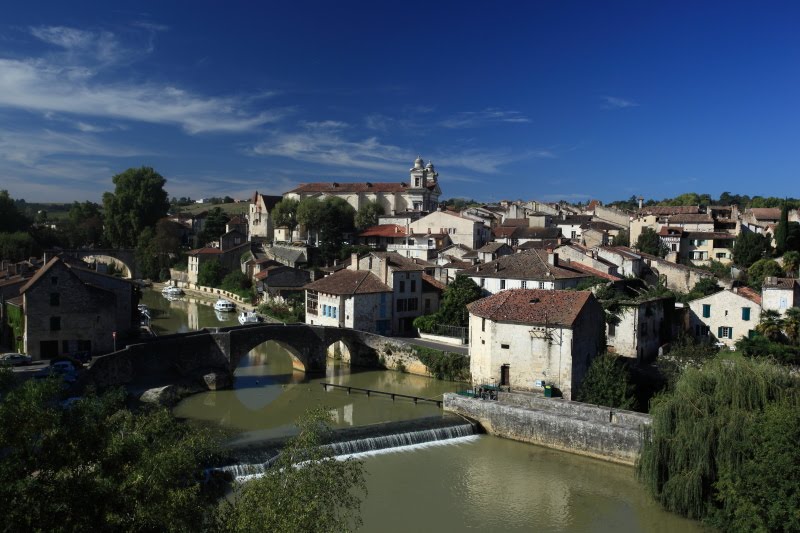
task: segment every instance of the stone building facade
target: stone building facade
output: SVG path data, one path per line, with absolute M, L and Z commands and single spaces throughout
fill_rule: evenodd
M 570 399 L 578 389 L 592 361 L 602 349 L 601 345 L 604 327 L 604 310 L 589 291 L 553 291 L 516 289 L 502 292 L 469 304 L 470 351 L 472 382 L 510 386 L 512 390 L 541 390 L 543 383 L 557 387 L 566 399 Z
M 734 349 L 735 342 L 741 338 L 749 336 L 755 329 L 760 320 L 761 310 L 761 296 L 753 290 L 746 287 L 727 289 L 705 297 L 689 301 L 690 315 L 690 327 L 696 337 L 721 343 L 729 348 Z

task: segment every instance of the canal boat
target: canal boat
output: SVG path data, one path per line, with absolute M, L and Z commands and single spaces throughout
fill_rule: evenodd
M 263 319 L 254 311 L 243 311 L 238 317 L 238 321 L 243 325 L 250 324 L 254 324 L 261 323 Z
M 178 297 L 184 294 L 181 288 L 174 286 L 167 286 L 162 289 L 162 294 L 166 297 Z
M 236 309 L 236 305 L 232 302 L 224 298 L 220 298 L 215 302 L 214 307 L 215 311 L 226 312 L 234 312 Z

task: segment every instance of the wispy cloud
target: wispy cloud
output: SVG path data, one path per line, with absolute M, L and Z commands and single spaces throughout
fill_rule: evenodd
M 640 104 L 630 100 L 617 97 L 609 96 L 602 96 L 603 103 L 602 107 L 605 109 L 621 109 L 640 106 Z
M 531 121 L 528 117 L 517 111 L 494 108 L 488 108 L 481 111 L 472 111 L 460 112 L 441 121 L 440 125 L 446 128 L 468 128 L 477 127 L 489 123 L 527 123 Z
M 46 129 L 41 131 L 32 132 L 16 131 L 0 131 L 0 159 L 18 163 L 30 168 L 35 167 L 44 158 L 61 155 L 73 155 L 100 157 L 127 157 L 143 155 L 146 151 L 126 146 L 122 146 L 107 142 L 92 134 L 62 133 Z
M 530 150 L 522 152 L 513 152 L 509 150 L 486 150 L 474 149 L 460 150 L 456 149 L 441 151 L 441 155 L 437 156 L 436 161 L 445 166 L 454 166 L 486 174 L 493 174 L 501 172 L 502 166 L 515 162 L 533 158 L 556 158 L 555 154 L 546 150 Z
M 252 148 L 251 153 L 255 155 L 285 157 L 298 161 L 327 165 L 383 171 L 397 171 L 398 164 L 408 159 L 408 151 L 393 145 L 383 144 L 376 136 L 358 140 L 347 139 L 336 131 L 320 129 L 295 133 L 275 133 L 268 139 Z
M 62 55 L 23 59 L 0 58 L 0 107 L 14 108 L 45 113 L 54 112 L 164 124 L 178 125 L 191 134 L 206 132 L 240 132 L 278 121 L 291 112 L 289 108 L 275 109 L 255 113 L 248 111 L 247 99 L 240 97 L 210 97 L 196 94 L 176 86 L 144 82 L 106 82 L 111 66 L 127 55 L 114 36 L 107 32 L 92 32 L 57 26 L 31 28 L 31 35 L 64 51 Z

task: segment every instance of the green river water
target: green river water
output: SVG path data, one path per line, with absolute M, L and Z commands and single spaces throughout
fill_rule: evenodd
M 364 457 L 369 492 L 361 508 L 365 532 L 395 532 L 418 531 L 454 532 L 468 530 L 570 532 L 702 531 L 697 523 L 660 510 L 633 477 L 633 469 L 584 457 L 489 436 L 481 435 L 376 454 Z M 293 370 L 289 356 L 279 345 L 269 342 L 254 349 L 240 364 L 233 389 L 199 394 L 183 400 L 174 410 L 176 416 L 224 427 L 239 442 L 290 434 L 293 420 L 311 406 L 323 406 L 331 411 L 339 427 L 418 418 L 439 414 L 440 409 L 433 405 L 360 394 L 322 388 L 322 381 L 433 398 L 464 385 L 390 371 L 362 371 L 330 361 L 325 375 L 307 375 Z M 160 333 L 236 324 L 236 314 L 215 313 L 210 303 L 187 298 L 170 302 L 155 291 L 145 291 L 143 302 L 154 310 L 153 328 Z

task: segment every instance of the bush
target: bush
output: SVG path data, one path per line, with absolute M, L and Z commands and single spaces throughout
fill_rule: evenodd
M 425 365 L 428 370 L 436 379 L 456 381 L 469 381 L 470 375 L 469 371 L 470 361 L 469 357 L 460 354 L 445 352 L 420 346 L 414 346 L 413 350 L 419 360 Z
M 423 315 L 418 317 L 414 319 L 413 323 L 413 327 L 425 333 L 433 333 L 434 328 L 436 324 L 436 317 L 435 313 L 430 315 Z
M 219 288 L 238 295 L 244 298 L 249 298 L 251 294 L 252 281 L 248 276 L 240 271 L 234 271 L 225 276 L 222 281 Z
M 604 353 L 593 360 L 576 396 L 576 401 L 623 409 L 633 409 L 635 405 L 634 387 L 629 378 L 628 372 L 621 358 L 612 354 Z

